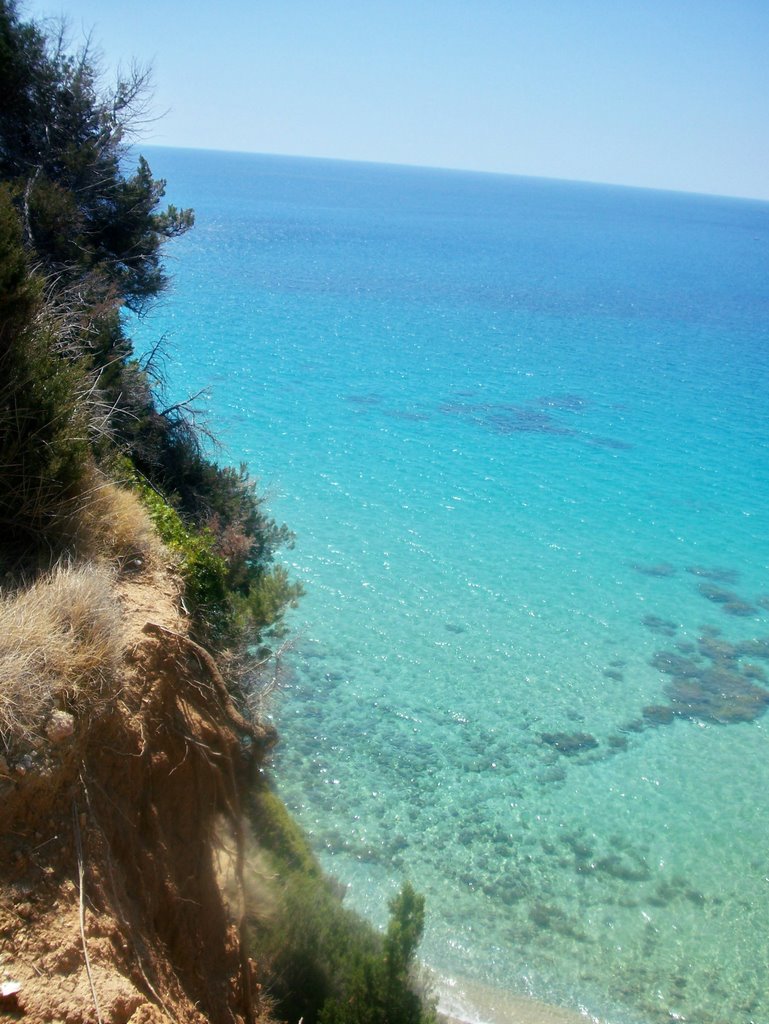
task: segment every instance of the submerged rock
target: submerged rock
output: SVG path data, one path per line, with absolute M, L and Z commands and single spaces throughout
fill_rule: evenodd
M 761 681 L 767 681 L 767 676 L 766 672 L 761 666 L 748 663 L 743 665 L 742 672 L 745 677 L 755 679 Z
M 539 734 L 542 742 L 567 756 L 572 756 L 581 752 L 597 748 L 599 744 L 595 737 L 588 733 L 578 732 L 573 733 L 557 732 L 555 733 L 545 733 Z
M 698 642 L 698 649 L 701 655 L 715 662 L 723 664 L 734 664 L 738 661 L 740 654 L 738 647 L 726 641 L 718 639 L 712 636 L 703 635 Z
M 529 920 L 540 929 L 556 933 L 568 938 L 572 938 L 582 942 L 587 941 L 588 937 L 576 921 L 560 908 L 543 902 L 538 901 L 533 903 L 529 911 Z
M 769 657 L 769 640 L 764 638 L 733 645 L 708 633 L 700 636 L 698 643 L 699 657 L 686 657 L 671 651 L 658 651 L 651 660 L 651 664 L 670 678 L 665 688 L 671 705 L 651 705 L 642 710 L 646 725 L 668 724 L 674 716 L 693 718 L 723 724 L 750 721 L 763 714 L 769 704 L 769 691 L 753 681 L 765 679 L 765 673 L 758 665 L 750 664 L 740 670 L 740 659 L 748 653 L 758 658 Z
M 590 404 L 589 399 L 577 394 L 557 394 L 541 396 L 536 400 L 536 404 L 552 408 L 575 412 L 580 411 Z
M 676 714 L 675 709 L 668 705 L 648 705 L 642 709 L 642 715 L 646 721 L 653 725 L 657 725 L 670 724 L 674 719 Z
M 755 615 L 757 611 L 756 607 L 745 601 L 739 599 L 729 601 L 723 604 L 723 611 L 728 614 L 743 617 L 749 617 Z
M 622 732 L 637 733 L 642 733 L 646 724 L 642 719 L 634 719 L 625 723 L 620 727 Z
M 677 569 L 669 563 L 659 563 L 650 565 L 646 565 L 637 563 L 632 563 L 631 568 L 643 575 L 654 577 L 665 578 L 675 576 Z
M 614 750 L 623 750 L 628 748 L 628 741 L 625 736 L 617 735 L 611 735 L 608 739 L 608 746 Z
M 647 880 L 650 876 L 650 869 L 641 856 L 633 853 L 613 853 L 599 859 L 595 863 L 595 869 L 623 881 L 632 882 L 639 882 Z
M 666 636 L 673 637 L 676 633 L 679 626 L 676 622 L 662 618 L 656 615 L 648 614 L 642 620 L 644 625 L 653 632 Z
M 665 674 L 682 677 L 696 676 L 702 671 L 701 664 L 694 660 L 669 651 L 657 651 L 651 660 L 651 665 Z
M 745 656 L 765 660 L 769 660 L 769 638 L 764 637 L 742 642 L 736 646 L 739 656 Z
M 685 568 L 688 573 L 716 582 L 729 583 L 733 584 L 738 582 L 739 577 L 739 573 L 735 570 L 723 568 L 713 568 L 696 565 Z
M 749 678 L 723 667 L 713 667 L 702 671 L 698 676 L 674 677 L 666 688 L 676 714 L 724 724 L 751 721 L 764 713 L 769 703 L 769 692 L 751 682 Z
M 733 592 L 717 586 L 712 583 L 700 583 L 697 588 L 701 596 L 714 603 L 724 604 L 736 602 L 740 600 L 737 594 Z

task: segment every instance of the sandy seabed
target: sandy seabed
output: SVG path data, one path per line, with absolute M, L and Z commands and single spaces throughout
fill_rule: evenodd
M 446 1024 L 604 1024 L 596 1018 L 547 1004 L 465 979 L 435 976 L 433 983 L 438 1002 L 438 1010 Z

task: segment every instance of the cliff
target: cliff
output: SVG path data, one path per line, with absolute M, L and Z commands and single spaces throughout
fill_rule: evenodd
M 266 745 L 234 708 L 211 657 L 188 637 L 188 620 L 180 614 L 180 580 L 169 563 L 116 574 L 93 567 L 89 570 L 118 610 L 115 665 L 97 692 L 83 698 L 69 711 L 52 709 L 38 734 L 29 735 L 2 764 L 0 819 L 0 926 L 4 991 L 0 1006 L 6 1015 L 28 1021 L 147 1023 L 159 1020 L 228 1022 L 267 1020 L 244 941 L 243 839 L 243 793 Z M 47 659 L 51 653 L 27 651 L 27 656 Z M 74 573 L 76 587 L 82 582 L 82 570 Z
M 0 1017 L 35 1022 L 142 1024 L 171 1020 L 184 1024 L 266 1024 L 303 1019 L 308 1024 L 426 1024 L 434 1018 L 413 986 L 412 962 L 422 931 L 424 903 L 407 884 L 392 904 L 392 920 L 383 936 L 343 907 L 338 886 L 324 875 L 302 835 L 269 785 L 267 755 L 276 738 L 273 728 L 254 718 L 237 674 L 226 681 L 214 656 L 190 635 L 196 620 L 186 612 L 179 556 L 161 544 L 137 495 L 105 481 L 100 491 L 97 556 L 62 564 L 0 595 L 0 985 Z
M 16 0 L 0 2 L 0 462 L 0 1016 L 33 1022 L 261 1022 L 304 1019 L 305 1024 L 413 1024 L 430 1019 L 410 982 L 410 964 L 422 930 L 424 903 L 407 884 L 393 903 L 389 930 L 381 936 L 347 911 L 269 784 L 264 761 L 276 734 L 253 714 L 261 696 L 248 689 L 284 633 L 283 614 L 302 594 L 276 555 L 291 543 L 290 530 L 272 520 L 245 467 L 222 466 L 209 457 L 212 438 L 192 400 L 168 398 L 161 343 L 138 359 L 127 330 L 169 284 L 162 259 L 165 243 L 192 228 L 193 211 L 161 206 L 165 185 L 129 147 L 148 81 L 138 66 L 105 91 L 88 45 L 69 54 L 64 34 L 21 19 Z

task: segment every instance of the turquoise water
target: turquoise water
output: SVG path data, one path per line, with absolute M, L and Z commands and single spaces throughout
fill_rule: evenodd
M 139 348 L 170 332 L 169 372 L 178 395 L 208 385 L 210 413 L 234 460 L 246 459 L 298 541 L 284 556 L 308 592 L 291 621 L 294 640 L 275 713 L 283 739 L 276 761 L 282 794 L 311 836 L 327 868 L 349 885 L 349 901 L 381 924 L 388 899 L 406 876 L 428 897 L 428 924 L 422 955 L 438 970 L 587 1012 L 613 1024 L 769 1022 L 769 717 L 769 429 L 769 204 L 529 179 L 270 157 L 153 150 L 152 169 L 170 180 L 170 200 L 197 208 L 198 226 L 172 250 L 173 294 L 136 333 Z

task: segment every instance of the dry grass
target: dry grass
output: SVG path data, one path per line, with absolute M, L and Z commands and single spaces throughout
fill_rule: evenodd
M 31 742 L 43 735 L 47 720 L 55 708 L 67 709 L 76 715 L 95 710 L 110 695 L 121 651 L 122 637 L 119 611 L 110 574 L 103 568 L 84 566 L 80 567 L 59 567 L 24 591 L 0 598 L 0 740 L 6 751 Z
M 72 522 L 73 548 L 80 559 L 106 560 L 119 570 L 139 571 L 170 561 L 171 556 L 160 540 L 145 508 L 135 493 L 94 474 L 86 493 Z

